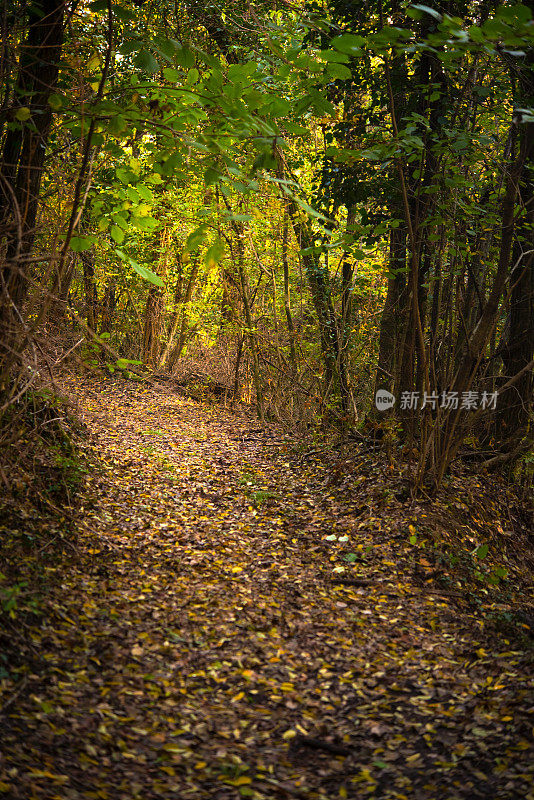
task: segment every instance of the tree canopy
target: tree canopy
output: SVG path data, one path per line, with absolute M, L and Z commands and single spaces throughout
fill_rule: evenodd
M 206 365 L 236 398 L 253 399 L 259 416 L 326 424 L 346 431 L 360 424 L 417 452 L 413 481 L 438 486 L 459 449 L 474 436 L 489 465 L 518 464 L 531 447 L 533 327 L 533 8 L 521 3 L 449 3 L 426 5 L 389 2 L 232 3 L 22 0 L 3 14 L 1 145 L 2 295 L 1 303 L 3 408 L 30 385 L 31 350 L 47 319 L 66 331 L 82 331 L 86 366 L 139 375 L 146 369 L 175 374 L 191 363 Z

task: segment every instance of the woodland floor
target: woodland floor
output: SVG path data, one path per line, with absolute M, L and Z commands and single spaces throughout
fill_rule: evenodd
M 356 444 L 337 451 L 291 436 L 275 425 L 260 426 L 250 415 L 178 396 L 169 389 L 69 377 L 65 383 L 89 432 L 91 466 L 75 508 L 64 507 L 72 544 L 44 565 L 37 611 L 8 617 L 0 700 L 0 797 L 28 800 L 110 800 L 280 798 L 370 798 L 523 800 L 534 798 L 531 577 L 527 558 L 528 522 L 508 502 L 503 484 L 458 475 L 449 481 L 438 503 L 410 501 L 398 468 Z M 489 554 L 477 560 L 472 552 L 487 542 Z M 9 650 L 9 641 L 21 643 L 18 656 Z

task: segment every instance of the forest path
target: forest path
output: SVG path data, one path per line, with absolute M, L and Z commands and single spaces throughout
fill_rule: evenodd
M 94 436 L 104 472 L 88 477 L 93 501 L 81 511 L 77 559 L 66 565 L 47 617 L 31 635 L 47 669 L 36 670 L 8 717 L 4 735 L 5 772 L 0 788 L 8 798 L 115 800 L 276 798 L 440 798 L 493 798 L 516 800 L 532 797 L 527 715 L 529 675 L 523 652 L 504 642 L 490 653 L 481 622 L 465 602 L 416 580 L 407 531 L 386 514 L 372 464 L 362 461 L 339 489 L 335 473 L 316 451 L 296 451 L 277 429 L 263 428 L 249 417 L 152 389 L 71 380 L 69 389 L 79 395 L 83 419 Z

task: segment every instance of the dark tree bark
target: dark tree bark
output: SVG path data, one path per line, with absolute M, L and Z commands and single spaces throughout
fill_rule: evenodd
M 517 115 L 519 146 L 519 159 L 522 166 L 518 182 L 518 200 L 519 212 L 516 219 L 510 283 L 512 288 L 510 301 L 509 334 L 502 352 L 505 381 L 520 373 L 532 360 L 534 353 L 534 252 L 534 149 L 534 122 L 521 122 L 521 116 L 519 111 Z M 499 440 L 503 442 L 510 438 L 524 435 L 528 428 L 532 411 L 534 375 L 532 370 L 527 370 L 518 381 L 501 395 L 497 418 L 497 431 Z M 516 108 L 532 108 L 534 104 L 534 49 L 530 51 L 517 70 L 518 95 L 516 99 Z
M 406 227 L 402 226 L 391 230 L 390 237 L 389 263 L 390 273 L 386 298 L 380 324 L 379 353 L 375 381 L 375 394 L 378 389 L 394 390 L 399 366 L 399 344 L 403 338 L 403 312 L 406 307 L 406 277 L 405 273 L 406 259 Z
M 21 48 L 13 104 L 12 124 L 6 134 L 0 161 L 0 232 L 4 239 L 6 250 L 6 260 L 0 267 L 0 339 L 6 360 L 4 367 L 4 380 L 17 356 L 17 339 L 20 335 L 19 317 L 28 289 L 28 284 L 25 260 L 32 251 L 43 169 L 52 117 L 52 110 L 47 100 L 56 87 L 63 42 L 64 0 L 37 0 L 28 7 L 29 25 L 26 40 Z M 17 114 L 23 118 L 17 122 Z
M 65 5 L 62 0 L 41 0 L 29 7 L 30 23 L 27 37 L 20 56 L 16 89 L 14 94 L 17 106 L 14 113 L 24 108 L 29 109 L 29 119 L 18 124 L 13 123 L 5 138 L 0 167 L 0 219 L 9 231 L 7 262 L 2 268 L 3 283 L 16 306 L 23 302 L 27 287 L 23 263 L 19 263 L 19 259 L 31 251 L 35 234 L 35 225 L 44 161 L 52 117 L 52 110 L 48 101 L 56 86 L 63 39 L 63 21 Z

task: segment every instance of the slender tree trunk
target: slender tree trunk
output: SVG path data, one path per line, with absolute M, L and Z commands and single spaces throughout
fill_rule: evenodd
M 236 254 L 237 269 L 240 281 L 243 305 L 248 338 L 252 361 L 254 386 L 256 394 L 256 408 L 259 420 L 264 420 L 263 396 L 257 345 L 252 316 L 248 283 L 244 266 L 244 256 L 243 223 L 233 222 L 233 226 L 235 234 Z
M 287 205 L 284 203 L 284 212 L 282 234 L 282 257 L 284 277 L 284 307 L 286 318 L 289 337 L 290 359 L 293 370 L 297 374 L 298 368 L 295 340 L 296 334 L 291 308 L 289 270 L 288 253 L 288 214 Z
M 84 251 L 80 254 L 83 272 L 83 279 L 85 299 L 85 315 L 87 324 L 90 329 L 96 331 L 98 308 L 98 295 L 95 277 L 95 259 L 93 247 L 91 249 Z
M 403 336 L 406 308 L 406 278 L 405 274 L 406 260 L 406 239 L 407 233 L 405 225 L 391 230 L 390 236 L 388 289 L 380 324 L 379 354 L 375 382 L 375 392 L 381 388 L 393 391 L 398 380 L 399 358 L 399 351 Z
M 169 370 L 172 371 L 180 357 L 187 340 L 189 325 L 188 306 L 192 299 L 200 267 L 200 262 L 197 257 L 191 267 L 191 269 L 184 295 L 180 299 L 180 307 L 176 309 L 174 318 L 168 338 L 168 342 L 160 361 L 160 368 L 163 368 L 168 361 Z M 176 335 L 179 328 L 179 333 L 178 340 L 169 358 L 169 355 L 173 347 Z
M 161 342 L 163 335 L 165 304 L 165 289 L 152 284 L 149 290 L 145 310 L 145 318 L 142 356 L 144 363 L 151 367 L 155 367 L 160 363 L 161 349 Z M 170 236 L 165 228 L 160 239 L 158 274 L 164 278 L 166 274 L 170 243 Z
M 113 319 L 117 304 L 116 287 L 116 279 L 111 279 L 107 284 L 105 288 L 102 304 L 100 327 L 100 333 L 108 333 L 111 331 L 113 324 Z

